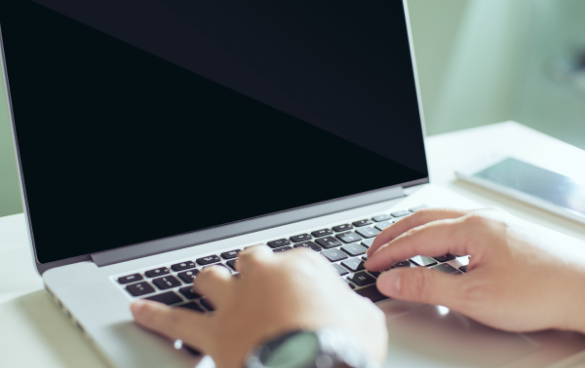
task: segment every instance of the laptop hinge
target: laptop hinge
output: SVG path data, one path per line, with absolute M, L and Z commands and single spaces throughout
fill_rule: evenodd
M 91 258 L 98 267 L 105 266 L 170 251 L 229 238 L 309 219 L 394 199 L 406 196 L 405 195 L 403 186 L 395 186 L 353 196 L 304 207 L 238 222 L 195 232 L 109 250 L 90 254 Z M 406 184 L 416 185 L 424 183 L 417 181 Z

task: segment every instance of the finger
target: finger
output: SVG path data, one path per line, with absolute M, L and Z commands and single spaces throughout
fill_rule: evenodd
M 209 330 L 211 323 L 210 317 L 201 313 L 181 308 L 171 308 L 161 303 L 143 300 L 139 300 L 131 305 L 131 311 L 136 322 L 143 327 L 167 337 L 173 340 L 179 339 L 186 343 L 190 346 L 205 351 L 207 346 L 206 343 L 209 339 L 205 332 Z
M 208 298 L 213 305 L 219 308 L 226 302 L 228 297 L 233 294 L 232 291 L 234 279 L 231 277 L 231 273 L 227 268 L 220 266 L 210 266 L 204 268 L 193 281 L 193 288 L 195 292 Z
M 382 231 L 376 238 L 367 252 L 368 257 L 372 256 L 380 247 L 407 231 L 411 229 L 425 224 L 434 221 L 445 219 L 457 218 L 465 215 L 470 212 L 465 210 L 447 209 L 422 209 L 398 221 Z
M 338 279 L 342 281 L 339 277 L 339 273 L 332 267 L 330 262 L 324 257 L 318 253 L 310 249 L 304 248 L 298 248 L 277 254 L 277 258 L 284 259 L 285 267 L 289 265 L 294 265 L 298 268 L 295 272 L 306 272 L 309 274 L 313 275 L 317 272 L 320 274 L 325 273 L 337 280 Z
M 479 246 L 481 240 L 478 236 L 479 233 L 471 223 L 467 221 L 468 217 L 464 217 L 456 219 L 451 219 L 435 221 L 411 230 L 401 235 L 378 249 L 378 251 L 369 258 L 364 265 L 368 270 L 375 271 L 384 270 L 398 262 L 418 255 L 425 256 L 440 256 L 448 253 L 455 254 L 475 254 Z
M 274 253 L 271 248 L 265 245 L 260 245 L 256 246 L 248 247 L 238 254 L 238 260 L 236 263 L 236 268 L 245 278 L 246 270 L 251 268 L 256 264 L 262 262 L 266 262 L 274 257 Z
M 393 298 L 409 301 L 440 305 L 456 309 L 462 303 L 460 292 L 462 283 L 466 281 L 467 275 L 452 275 L 421 267 L 422 268 L 397 268 L 387 272 L 383 273 L 378 277 L 377 284 L 379 291 L 383 294 Z

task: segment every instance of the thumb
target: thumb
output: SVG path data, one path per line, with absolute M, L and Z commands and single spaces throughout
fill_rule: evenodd
M 131 311 L 134 317 L 136 323 L 145 328 L 165 336 L 173 340 L 179 339 L 191 347 L 206 351 L 209 339 L 207 331 L 211 329 L 212 318 L 208 315 L 183 308 L 171 308 L 161 303 L 144 300 L 140 300 L 131 304 Z
M 383 273 L 378 277 L 377 286 L 380 292 L 392 298 L 409 301 L 453 307 L 461 297 L 460 293 L 461 285 L 466 275 L 451 275 L 434 270 L 420 267 L 422 268 L 399 268 Z

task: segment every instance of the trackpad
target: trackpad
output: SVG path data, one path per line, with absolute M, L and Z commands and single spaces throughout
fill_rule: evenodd
M 489 368 L 498 367 L 527 355 L 539 349 L 539 344 L 522 334 L 502 332 L 485 326 L 455 312 L 449 311 L 446 307 L 424 306 L 389 318 L 387 323 L 389 332 L 389 350 L 387 367 L 476 367 Z

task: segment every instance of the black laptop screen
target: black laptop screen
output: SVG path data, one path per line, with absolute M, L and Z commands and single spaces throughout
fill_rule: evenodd
M 44 263 L 207 228 L 422 179 L 428 176 L 403 4 L 400 0 L 353 1 L 349 0 L 276 1 L 272 0 L 37 0 L 1 0 L 0 22 L 22 171 L 38 261 Z

